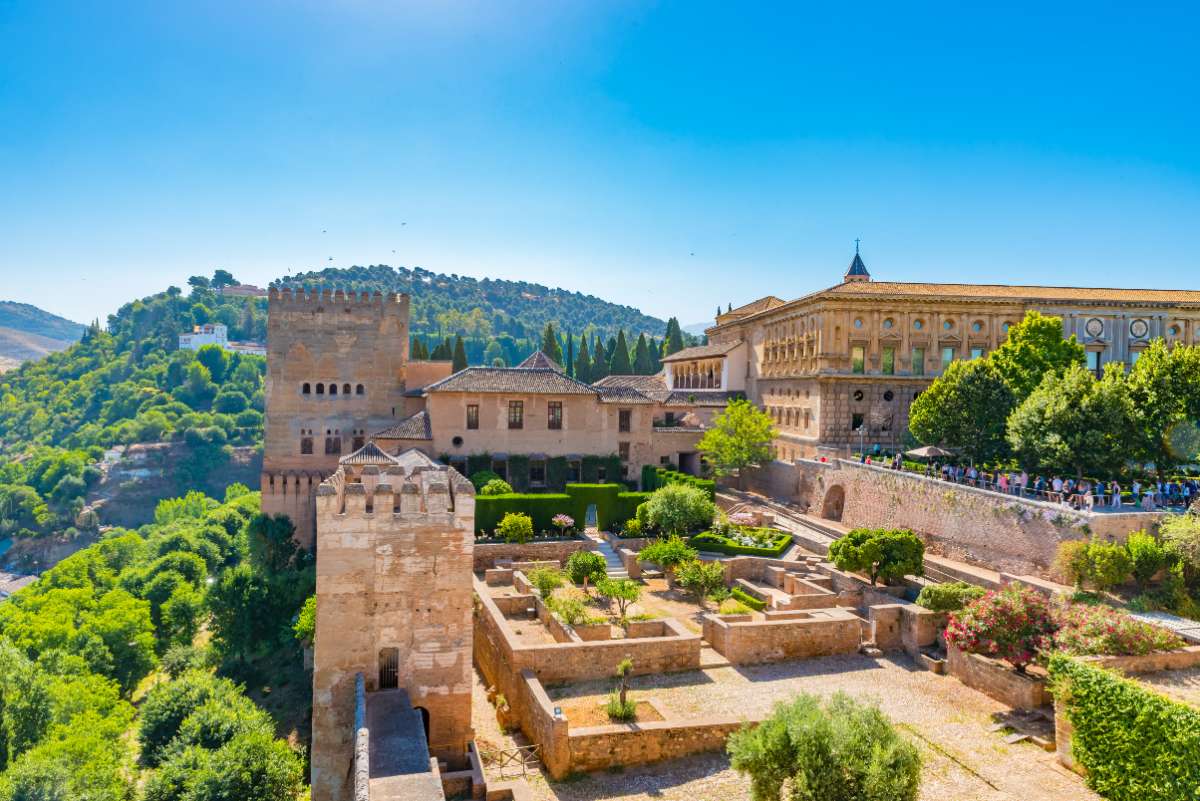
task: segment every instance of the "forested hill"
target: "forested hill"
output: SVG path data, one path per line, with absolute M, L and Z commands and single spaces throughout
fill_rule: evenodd
M 28 304 L 9 301 L 0 301 L 0 369 L 17 364 L 27 359 L 36 359 L 53 352 L 63 350 L 79 340 L 86 327 Z
M 404 292 L 411 296 L 411 329 L 414 334 L 443 336 L 461 334 L 465 337 L 486 339 L 491 336 L 511 335 L 515 339 L 531 339 L 540 336 L 547 323 L 553 323 L 556 330 L 582 334 L 596 334 L 606 340 L 622 330 L 634 341 L 640 333 L 661 338 L 666 326 L 665 321 L 646 315 L 634 308 L 608 302 L 594 296 L 526 282 L 441 274 L 423 269 L 377 265 L 303 273 L 278 280 L 278 286 L 301 287 L 329 286 L 334 288 Z

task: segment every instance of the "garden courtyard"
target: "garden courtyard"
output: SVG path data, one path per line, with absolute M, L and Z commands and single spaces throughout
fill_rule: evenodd
M 1054 755 L 1028 742 L 1006 744 L 1004 731 L 991 731 L 994 716 L 1007 707 L 952 679 L 920 669 L 903 654 L 876 658 L 854 655 L 757 666 L 724 667 L 683 673 L 634 677 L 629 682 L 635 699 L 651 699 L 673 717 L 695 717 L 709 711 L 735 711 L 748 717 L 760 717 L 778 703 L 802 692 L 829 695 L 840 690 L 860 699 L 873 699 L 919 749 L 923 760 L 921 798 L 963 801 L 1070 801 L 1100 798 L 1085 787 L 1082 779 L 1056 763 Z M 730 768 L 727 756 L 717 753 L 551 781 L 533 768 L 528 782 L 538 801 L 580 801 L 605 798 L 654 801 L 750 801 L 749 780 Z M 527 744 L 523 737 L 501 732 L 478 674 L 473 707 L 477 742 L 484 752 Z M 613 687 L 610 680 L 547 688 L 553 702 L 568 711 L 601 704 Z

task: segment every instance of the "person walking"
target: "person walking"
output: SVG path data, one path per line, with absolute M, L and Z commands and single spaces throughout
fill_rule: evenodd
M 1117 510 L 1121 509 L 1122 503 L 1122 489 L 1119 483 L 1114 478 L 1109 487 L 1112 497 L 1110 505 L 1112 509 Z

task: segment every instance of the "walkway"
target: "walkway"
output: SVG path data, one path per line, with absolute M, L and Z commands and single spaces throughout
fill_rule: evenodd
M 609 578 L 617 579 L 628 578 L 629 576 L 620 557 L 604 537 L 594 528 L 588 528 L 585 533 L 587 537 L 597 544 L 597 551 L 604 557 L 606 564 L 606 572 Z

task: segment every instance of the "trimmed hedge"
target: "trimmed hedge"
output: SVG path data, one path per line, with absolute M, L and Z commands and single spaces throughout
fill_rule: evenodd
M 616 504 L 613 511 L 611 522 L 618 525 L 622 525 L 628 520 L 636 517 L 637 507 L 646 502 L 652 493 L 648 492 L 622 492 L 618 494 Z
M 1088 786 L 1112 801 L 1195 801 L 1200 783 L 1200 709 L 1170 699 L 1115 674 L 1056 653 L 1050 658 L 1049 671 L 1057 708 L 1066 714 L 1073 727 L 1072 752 L 1074 759 L 1087 770 Z
M 649 493 L 629 493 L 621 491 L 623 485 L 611 483 L 596 484 L 572 483 L 566 485 L 564 493 L 515 493 L 493 496 L 476 496 L 475 530 L 477 534 L 491 534 L 507 512 L 519 512 L 527 514 L 532 518 L 535 532 L 556 530 L 550 520 L 557 514 L 567 514 L 575 520 L 576 529 L 582 530 L 585 525 L 588 506 L 595 504 L 597 511 L 597 524 L 600 530 L 611 530 L 635 515 L 637 507 L 649 497 Z
M 706 492 L 710 500 L 715 499 L 716 483 L 712 480 L 700 478 L 673 470 L 645 466 L 642 473 L 643 490 L 649 492 L 671 483 L 681 483 L 696 487 Z
M 707 530 L 688 539 L 689 546 L 698 550 L 733 555 L 759 556 L 773 558 L 779 558 L 794 544 L 791 535 L 785 532 L 779 532 L 775 538 L 773 547 L 756 547 L 742 545 L 731 539 Z
M 745 605 L 756 611 L 763 611 L 766 607 L 766 602 L 758 599 L 750 595 L 738 587 L 734 587 L 731 591 L 730 596 L 736 599 Z

